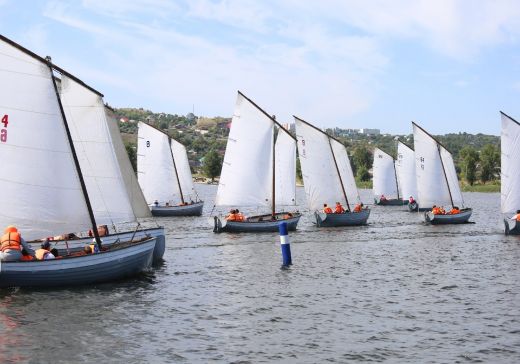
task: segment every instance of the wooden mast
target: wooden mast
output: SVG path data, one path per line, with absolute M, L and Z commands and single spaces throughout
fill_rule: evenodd
M 340 183 L 342 190 L 346 203 L 348 209 L 350 212 L 350 207 L 345 189 L 343 183 L 341 175 L 339 169 L 331 143 L 331 139 L 329 138 L 328 140 L 330 149 L 332 154 L 336 170 L 337 173 L 340 181 Z
M 337 173 L 340 181 L 340 183 L 347 207 L 350 211 L 350 207 L 347 196 L 342 179 L 336 159 L 332 148 L 331 141 L 332 140 L 334 140 L 339 143 L 343 145 L 339 140 L 329 135 L 323 131 L 311 124 L 298 117 L 293 115 L 294 118 L 297 119 L 307 125 L 324 134 L 328 137 L 329 145 L 333 158 L 336 170 Z
M 442 168 L 445 179 L 449 194 L 452 207 L 453 209 L 454 205 L 452 195 L 444 165 L 440 150 L 441 147 L 447 150 L 440 142 L 429 133 L 421 127 L 414 122 L 411 123 L 416 126 L 431 138 L 436 142 L 439 156 L 441 163 Z
M 182 190 L 178 173 L 176 166 L 175 160 L 171 147 L 171 139 L 172 138 L 168 137 L 168 140 L 170 152 L 172 159 L 173 164 L 176 177 L 180 194 L 182 204 L 184 205 L 185 202 L 184 199 Z
M 91 222 L 92 226 L 92 231 L 94 235 L 98 248 L 101 250 L 102 245 L 100 237 L 98 232 L 97 225 L 86 187 L 77 155 L 75 149 L 73 141 L 68 124 L 60 97 L 58 89 L 55 78 L 53 76 L 53 66 L 50 57 L 46 57 L 46 62 L 49 68 L 50 73 L 57 99 L 64 126 L 76 169 L 84 197 Z
M 273 153 L 272 162 L 272 208 L 271 213 L 272 217 L 275 217 L 275 131 L 273 127 L 273 140 L 272 155 Z M 293 140 L 298 141 L 292 134 L 279 123 L 278 123 L 274 117 L 270 115 L 264 110 L 255 103 L 241 92 L 238 90 L 238 94 L 245 98 L 249 102 L 254 106 L 266 116 L 277 126 L 282 130 L 288 134 Z

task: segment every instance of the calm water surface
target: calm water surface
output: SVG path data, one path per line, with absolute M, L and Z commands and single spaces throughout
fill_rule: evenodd
M 205 218 L 167 218 L 156 220 L 167 229 L 167 247 L 164 264 L 137 279 L 77 289 L 44 290 L 20 289 L 0 291 L 0 363 L 20 362 L 41 363 L 98 362 L 131 363 L 155 362 L 190 363 L 198 362 L 247 363 L 343 363 L 347 362 L 436 363 L 520 363 L 520 237 L 504 237 L 499 219 L 499 194 L 465 193 L 466 205 L 474 207 L 473 224 L 458 226 L 428 226 L 421 224 L 418 214 L 406 212 L 403 207 L 373 207 L 368 227 L 317 229 L 308 213 L 302 218 L 296 232 L 290 234 L 294 266 L 282 271 L 278 234 L 214 234 L 209 219 L 216 186 L 198 185 L 199 193 L 206 199 Z M 300 211 L 307 211 L 303 206 L 303 189 L 299 189 Z M 363 201 L 371 201 L 371 191 L 363 191 Z

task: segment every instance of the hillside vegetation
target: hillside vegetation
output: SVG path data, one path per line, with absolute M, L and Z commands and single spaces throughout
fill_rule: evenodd
M 193 172 L 203 174 L 207 171 L 221 170 L 212 166 L 204 166 L 204 160 L 206 155 L 210 154 L 211 163 L 221 163 L 225 150 L 231 119 L 224 117 L 198 117 L 190 113 L 185 116 L 165 113 L 155 113 L 148 110 L 132 108 L 121 108 L 115 110 L 127 149 L 136 149 L 138 121 L 146 122 L 162 130 L 175 139 L 186 146 L 191 167 Z M 463 132 L 433 136 L 453 154 L 457 172 L 464 190 L 495 191 L 499 189 L 500 163 L 500 140 L 499 136 L 480 134 L 470 134 Z M 396 138 L 413 148 L 413 135 L 392 135 L 388 134 L 374 135 L 367 135 L 355 133 L 347 134 L 342 128 L 326 129 L 329 134 L 334 136 L 344 144 L 347 148 L 357 180 L 365 186 L 370 186 L 373 155 L 373 150 L 376 146 L 396 158 Z M 134 159 L 136 153 L 129 153 Z M 299 179 L 301 174 L 298 167 Z

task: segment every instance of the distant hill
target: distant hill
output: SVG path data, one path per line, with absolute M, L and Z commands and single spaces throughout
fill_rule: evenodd
M 227 117 L 199 117 L 192 114 L 182 115 L 163 113 L 157 113 L 140 108 L 116 108 L 115 112 L 119 119 L 119 124 L 125 143 L 131 147 L 135 147 L 137 139 L 137 122 L 142 121 L 148 123 L 166 132 L 173 138 L 186 146 L 191 167 L 194 172 L 200 172 L 201 162 L 204 156 L 212 149 L 217 151 L 222 156 L 224 155 L 231 119 Z M 345 144 L 350 155 L 357 149 L 363 149 L 370 154 L 377 147 L 396 157 L 396 138 L 413 147 L 413 135 L 395 135 L 389 134 L 369 135 L 358 133 L 353 133 L 344 129 L 335 128 L 325 130 L 330 134 L 334 136 Z M 480 152 L 484 146 L 490 144 L 500 149 L 500 136 L 460 132 L 434 136 L 453 154 L 457 169 L 460 173 L 459 162 L 459 151 L 466 146 L 470 146 Z M 355 157 L 352 161 L 354 170 L 358 169 Z M 366 169 L 371 169 L 371 163 Z

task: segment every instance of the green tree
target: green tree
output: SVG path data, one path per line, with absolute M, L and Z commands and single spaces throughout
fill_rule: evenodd
M 216 151 L 212 149 L 204 156 L 203 165 L 203 169 L 204 173 L 207 177 L 211 178 L 213 183 L 215 177 L 219 176 L 222 166 L 222 159 Z
M 296 178 L 300 181 L 304 180 L 303 179 L 302 175 L 300 159 L 298 157 L 296 160 Z
M 461 149 L 460 154 L 461 160 L 462 158 L 461 164 L 462 172 L 467 182 L 471 185 L 473 185 L 477 178 L 476 175 L 477 168 L 477 164 L 479 160 L 479 156 L 477 151 L 473 147 L 469 146 L 465 146 L 465 147 Z
M 369 150 L 367 146 L 362 144 L 355 147 L 352 155 L 352 159 L 356 173 L 357 178 L 361 181 L 365 181 L 369 179 L 369 175 L 368 171 L 372 165 L 372 155 Z
M 361 165 L 357 170 L 357 177 L 358 181 L 366 181 L 370 180 L 370 175 L 368 170 L 366 166 L 365 165 Z
M 480 180 L 484 183 L 493 179 L 498 171 L 500 166 L 500 153 L 498 149 L 495 145 L 490 144 L 486 144 L 481 151 L 480 155 L 481 167 L 481 173 Z
M 132 166 L 135 174 L 137 170 L 137 154 L 135 145 L 130 143 L 126 143 L 128 144 L 125 144 L 126 151 L 130 160 Z

